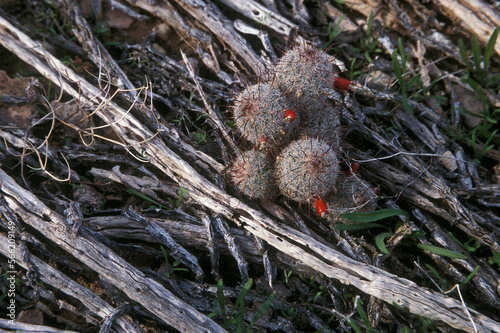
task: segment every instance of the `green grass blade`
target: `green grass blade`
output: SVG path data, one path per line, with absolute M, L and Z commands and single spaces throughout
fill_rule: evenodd
M 245 303 L 241 303 L 238 308 L 238 312 L 234 318 L 232 319 L 234 324 L 235 322 L 236 324 L 235 332 L 237 333 L 241 333 L 243 328 L 244 321 L 244 317 L 246 313 Z
M 369 16 L 367 28 L 366 35 L 367 37 L 371 35 L 372 25 L 373 23 L 374 13 L 375 12 L 371 11 Z
M 464 255 L 460 253 L 443 248 L 435 246 L 428 244 L 422 244 L 421 243 L 417 244 L 418 249 L 419 248 L 427 251 L 432 253 L 447 257 L 454 259 L 465 259 L 468 258 Z
M 334 229 L 338 230 L 351 231 L 362 230 L 372 228 L 380 227 L 384 227 L 383 225 L 375 223 L 347 223 L 343 224 L 338 224 L 333 227 Z
M 164 247 L 162 246 L 160 246 L 162 252 L 166 261 L 168 262 L 168 256 L 166 251 Z
M 444 75 L 441 75 L 437 77 L 432 80 L 426 88 L 426 91 L 428 91 L 438 82 L 443 79 Z
M 478 271 L 480 267 L 479 265 L 475 267 L 475 268 L 467 277 L 461 284 L 461 286 L 463 286 L 468 282 L 475 276 Z
M 480 246 L 479 241 L 475 238 L 473 238 L 465 243 L 462 242 L 453 235 L 453 233 L 449 232 L 448 233 L 457 244 L 458 244 L 467 251 L 470 252 L 475 252 L 478 248 Z M 471 246 L 468 244 L 473 240 L 475 245 Z
M 251 288 L 253 284 L 253 280 L 251 277 L 247 282 L 238 296 L 230 316 L 231 316 L 231 318 L 234 313 L 235 309 L 238 309 L 243 303 L 244 305 L 244 299 L 246 295 Z
M 489 62 L 493 53 L 497 38 L 498 37 L 499 29 L 500 28 L 496 27 L 493 32 L 487 44 L 487 46 L 485 52 L 483 61 L 484 63 L 484 69 L 486 70 L 488 67 Z
M 478 40 L 476 36 L 473 36 L 472 43 L 472 49 L 473 59 L 476 71 L 481 71 L 481 53 L 479 44 Z
M 488 97 L 487 96 L 484 92 L 480 84 L 473 79 L 469 77 L 464 77 L 462 78 L 462 82 L 463 82 L 470 85 L 478 96 L 476 98 L 481 101 L 485 101 Z
M 353 221 L 360 222 L 364 222 L 364 223 L 377 221 L 385 218 L 402 215 L 406 218 L 407 222 L 409 219 L 409 213 L 403 210 L 399 209 L 384 209 L 371 212 L 361 212 L 345 213 L 340 216 Z
M 465 45 L 462 39 L 459 39 L 458 44 L 459 52 L 466 66 L 469 71 L 472 71 L 473 69 L 472 65 L 468 59 L 467 52 L 465 46 Z
M 488 116 L 487 115 L 485 119 L 490 123 L 495 124 L 499 123 L 498 122 L 498 120 L 492 118 Z
M 408 88 L 406 89 L 410 90 L 412 87 L 416 85 L 420 85 L 422 82 L 421 78 L 421 74 L 420 73 L 416 75 L 411 79 L 410 80 L 407 85 Z
M 426 235 L 425 231 L 421 230 L 415 230 L 417 231 L 413 231 L 407 236 L 405 237 L 409 239 L 414 239 L 419 237 L 424 236 Z
M 448 282 L 446 278 L 441 277 L 438 271 L 430 265 L 426 263 L 426 267 L 430 270 L 428 271 L 432 272 L 438 281 L 441 287 L 441 289 L 447 289 Z
M 489 262 L 491 266 L 492 264 L 495 263 L 500 267 L 500 252 L 494 250 L 490 250 L 492 251 L 492 255 L 493 256 L 489 257 Z
M 441 276 L 440 275 L 437 270 L 430 265 L 428 264 L 426 264 L 426 266 L 436 277 L 437 278 L 440 280 L 442 280 Z
M 336 24 L 333 30 L 332 29 L 332 25 L 331 21 L 328 27 L 328 41 L 322 46 L 321 50 L 326 50 L 334 41 L 334 39 L 344 31 L 344 27 L 340 28 L 339 27 L 342 21 L 345 17 L 344 13 L 339 19 Z
M 401 86 L 402 84 L 403 86 L 403 80 L 401 68 L 399 63 L 396 50 L 394 50 L 392 56 L 392 62 L 394 71 L 397 79 Z
M 352 319 L 348 321 L 351 326 L 351 328 L 355 331 L 353 332 L 359 333 L 363 333 L 359 327 L 354 321 L 354 319 L 353 321 Z
M 246 330 L 245 333 L 247 333 L 251 332 L 251 329 L 254 324 L 262 317 L 265 312 L 271 305 L 275 297 L 275 293 L 273 292 L 267 299 L 259 309 L 257 312 L 249 325 Z
M 358 302 L 357 306 L 357 310 L 360 316 L 368 329 L 369 332 L 371 333 L 375 333 L 375 331 L 369 320 L 367 315 L 362 306 L 362 302 Z
M 403 73 L 405 73 L 406 72 L 407 58 L 404 48 L 403 42 L 401 38 L 399 38 L 398 41 L 399 51 L 401 59 L 401 65 Z
M 390 254 L 385 245 L 385 244 L 384 240 L 389 237 L 393 235 L 393 233 L 389 232 L 384 232 L 379 234 L 375 237 L 375 241 L 377 246 L 381 252 L 386 254 Z
M 221 278 L 218 282 L 218 285 L 217 290 L 219 307 L 223 321 L 223 325 L 226 329 L 227 327 L 227 321 L 225 307 L 224 295 L 223 288 L 223 281 Z
M 126 192 L 129 193 L 133 194 L 139 197 L 156 205 L 160 208 L 162 209 L 166 209 L 168 207 L 166 207 L 160 203 L 152 199 L 138 191 L 134 189 L 127 189 Z
M 405 109 L 408 113 L 412 114 L 414 113 L 412 108 L 408 101 L 408 99 L 406 93 L 407 92 L 403 92 L 402 97 L 402 103 Z
M 369 51 L 365 51 L 364 54 L 366 60 L 371 63 L 373 62 L 373 58 L 370 56 Z

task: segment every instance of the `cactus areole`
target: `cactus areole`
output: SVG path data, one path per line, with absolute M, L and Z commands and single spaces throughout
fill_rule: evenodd
M 259 83 L 249 87 L 236 96 L 234 103 L 234 111 L 235 123 L 239 131 L 245 139 L 256 145 L 264 143 L 276 146 L 288 141 L 298 126 L 298 121 L 283 121 L 283 116 L 286 120 L 287 114 L 283 115 L 283 110 L 287 110 L 287 100 L 279 90 L 271 85 L 266 83 Z M 295 115 L 296 119 L 299 116 Z
M 335 58 L 323 51 L 316 48 L 311 45 L 297 45 L 286 52 L 276 65 L 275 70 L 275 77 L 277 86 L 284 92 L 289 93 L 298 97 L 316 97 L 320 95 L 328 95 L 332 88 L 332 78 L 334 83 L 337 76 L 337 71 L 334 65 Z
M 249 150 L 251 151 L 244 152 L 233 162 L 228 171 L 232 181 L 241 193 L 251 198 L 256 198 L 271 197 L 275 194 L 274 187 L 272 164 L 268 157 L 265 153 L 258 150 Z

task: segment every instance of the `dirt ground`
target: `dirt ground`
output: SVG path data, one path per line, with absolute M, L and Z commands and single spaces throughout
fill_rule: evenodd
M 98 332 L 500 332 L 500 58 L 500 8 L 495 1 L 396 1 L 192 0 L 4 1 L 0 1 L 0 328 L 7 331 Z M 254 87 L 268 87 L 270 92 L 248 95 Z M 310 145 L 294 149 L 302 139 Z M 321 162 L 299 164 L 314 158 Z

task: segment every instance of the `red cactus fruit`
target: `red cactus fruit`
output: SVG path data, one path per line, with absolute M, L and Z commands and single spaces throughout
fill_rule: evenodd
M 317 213 L 323 218 L 328 214 L 328 208 L 326 203 L 320 196 L 316 196 L 315 199 L 315 205 Z
M 289 122 L 293 122 L 296 118 L 296 114 L 293 110 L 289 109 L 285 111 L 285 120 Z
M 353 161 L 349 167 L 349 170 L 347 172 L 347 177 L 349 177 L 357 173 L 358 172 L 360 167 L 359 164 Z
M 349 80 L 343 78 L 337 77 L 335 77 L 334 80 L 334 85 L 337 89 L 345 91 L 349 90 L 351 83 Z

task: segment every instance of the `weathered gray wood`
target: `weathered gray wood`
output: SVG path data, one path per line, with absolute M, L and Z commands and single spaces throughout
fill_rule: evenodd
M 223 236 L 226 243 L 231 254 L 237 262 L 241 277 L 244 282 L 248 281 L 249 277 L 248 270 L 248 265 L 242 254 L 241 250 L 235 241 L 235 237 L 230 232 L 226 222 L 219 216 L 214 216 L 211 220 L 216 230 Z
M 244 15 L 252 21 L 258 22 L 263 25 L 288 38 L 290 38 L 293 31 L 294 30 L 298 29 L 298 26 L 282 16 L 275 12 L 270 10 L 259 3 L 251 0 L 250 1 L 246 0 L 220 0 L 218 1 L 229 7 L 236 10 Z
M 500 16 L 498 10 L 493 10 L 487 2 L 480 0 L 433 0 L 436 6 L 440 8 L 443 13 L 447 14 L 452 21 L 459 22 L 461 26 L 470 32 L 471 36 L 476 35 L 480 41 L 486 44 L 492 33 L 495 27 L 500 26 Z M 496 54 L 500 56 L 500 40 L 497 40 L 495 47 Z
M 214 4 L 202 0 L 192 1 L 176 0 L 175 2 L 190 15 L 198 21 L 203 22 L 205 26 L 219 38 L 221 42 L 230 46 L 232 50 L 242 58 L 252 70 L 254 74 L 259 74 L 264 72 L 264 66 L 258 55 L 249 48 L 247 43 L 234 29 L 231 21 L 224 17 Z M 210 44 L 212 40 L 203 40 L 195 34 L 200 30 L 191 28 L 185 23 L 185 19 L 178 13 L 168 1 L 157 3 L 153 3 L 143 0 L 127 0 L 127 2 L 142 9 L 163 20 L 168 24 L 173 26 L 182 35 Z
M 151 220 L 141 215 L 129 207 L 124 213 L 127 217 L 136 221 L 144 225 L 146 230 L 149 232 L 151 236 L 165 246 L 171 251 L 170 255 L 190 269 L 195 274 L 197 279 L 201 281 L 203 280 L 204 273 L 199 264 L 198 259 L 175 241 L 167 231 Z
M 0 318 L 0 328 L 8 330 L 15 330 L 15 332 L 22 332 L 29 333 L 27 332 L 48 333 L 77 333 L 76 331 L 62 330 L 56 329 L 48 326 L 28 324 L 20 322 L 16 322 L 12 323 L 8 320 Z
M 127 296 L 136 301 L 166 323 L 183 332 L 226 332 L 221 327 L 186 303 L 179 299 L 155 280 L 147 277 L 137 269 L 129 264 L 115 253 L 88 235 L 75 234 L 62 216 L 48 208 L 33 194 L 23 189 L 9 176 L 2 170 L 0 170 L 0 193 L 12 210 L 25 222 L 40 232 L 67 252 L 99 274 L 105 279 L 124 292 Z
M 53 286 L 66 294 L 71 296 L 83 303 L 89 310 L 102 319 L 104 319 L 113 314 L 116 309 L 104 301 L 87 288 L 75 282 L 61 272 L 47 264 L 32 254 L 28 254 L 27 258 L 18 256 L 16 262 L 17 264 L 26 269 L 30 267 L 35 267 L 38 278 L 42 281 Z M 121 332 L 140 332 L 123 316 L 119 316 L 115 321 L 114 328 Z M 0 253 L 9 258 L 9 241 L 5 235 L 0 234 Z M 15 246 L 18 252 L 21 243 L 16 243 Z M 23 260 L 28 258 L 28 261 Z M 9 328 L 3 327 L 0 325 L 1 328 Z

